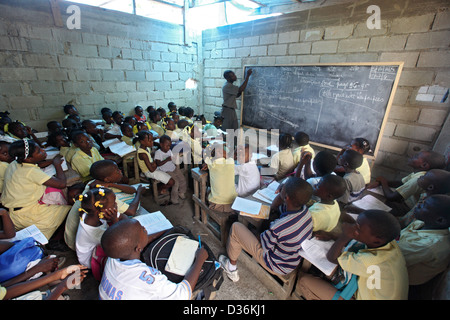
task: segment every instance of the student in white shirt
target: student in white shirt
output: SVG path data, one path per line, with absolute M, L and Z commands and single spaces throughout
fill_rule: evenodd
M 146 246 L 155 239 L 162 235 L 164 231 L 154 234 L 148 235 L 146 230 L 136 219 L 126 219 L 115 224 L 106 230 L 101 239 L 101 245 L 105 253 L 108 257 L 101 282 L 99 286 L 99 297 L 103 300 L 190 300 L 192 296 L 192 289 L 195 288 L 202 266 L 208 256 L 207 252 L 203 247 L 198 249 L 196 253 L 194 262 L 181 283 L 173 283 L 164 275 L 158 270 L 147 265 L 140 260 L 141 253 Z
M 236 191 L 240 197 L 245 197 L 252 194 L 260 188 L 260 173 L 256 164 L 251 158 L 252 152 L 249 144 L 248 144 L 238 146 L 237 151 L 237 160 L 239 164 L 235 166 L 235 175 L 239 175 L 239 180 L 236 187 Z

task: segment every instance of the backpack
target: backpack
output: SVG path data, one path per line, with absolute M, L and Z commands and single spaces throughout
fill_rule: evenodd
M 166 275 L 169 280 L 175 283 L 181 282 L 185 277 L 166 271 L 165 268 L 173 247 L 178 236 L 183 236 L 191 239 L 196 240 L 191 231 L 181 226 L 177 226 L 167 231 L 161 236 L 145 247 L 141 255 L 141 259 L 149 266 L 158 270 L 165 275 Z M 214 254 L 210 248 L 203 242 L 201 242 L 201 246 L 208 252 L 208 257 L 203 265 L 195 287 L 192 291 L 198 295 L 196 299 L 209 300 L 214 298 L 216 291 L 218 291 L 223 281 L 223 270 L 218 263 Z

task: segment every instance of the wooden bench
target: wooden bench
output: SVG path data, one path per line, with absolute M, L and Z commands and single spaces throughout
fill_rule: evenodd
M 210 209 L 207 203 L 206 197 L 207 191 L 208 172 L 200 170 L 199 166 L 191 169 L 191 175 L 193 179 L 194 191 L 192 198 L 194 202 L 194 217 L 206 225 L 221 242 L 224 247 L 226 246 L 230 226 L 232 222 L 237 219 L 237 215 L 233 214 L 220 212 Z

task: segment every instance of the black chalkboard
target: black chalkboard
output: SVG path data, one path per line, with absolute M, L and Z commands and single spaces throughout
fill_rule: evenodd
M 403 64 L 399 63 L 316 65 L 262 66 L 246 66 L 245 69 L 251 68 L 253 72 L 242 97 L 241 120 L 241 126 L 264 129 L 278 129 L 280 133 L 289 133 L 293 135 L 300 130 L 309 134 L 311 143 L 338 150 L 349 143 L 353 138 L 362 137 L 368 139 L 375 154 L 378 149 L 378 145 L 396 88 Z

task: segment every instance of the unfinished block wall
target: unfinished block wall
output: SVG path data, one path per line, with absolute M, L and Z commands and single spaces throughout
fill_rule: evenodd
M 59 1 L 63 26 L 56 27 L 48 0 L 20 0 L 18 1 L 1 1 L 0 6 L 0 111 L 9 111 L 13 120 L 20 120 L 38 130 L 46 130 L 46 123 L 50 120 L 60 120 L 64 118 L 62 106 L 68 103 L 76 105 L 83 119 L 100 119 L 100 109 L 104 107 L 122 111 L 126 115 L 133 114 L 135 105 L 162 107 L 167 108 L 168 102 L 172 101 L 181 106 L 190 106 L 197 110 L 199 102 L 199 90 L 185 90 L 185 81 L 191 78 L 198 79 L 202 67 L 198 63 L 198 47 L 194 44 L 184 45 L 182 26 L 160 22 L 129 14 L 80 5 L 81 29 L 69 29 L 66 22 L 71 14 L 65 11 L 71 3 Z
M 382 174 L 391 178 L 400 178 L 411 169 L 406 166 L 406 159 L 417 151 L 431 149 L 438 138 L 445 121 L 448 121 L 449 102 L 440 103 L 450 85 L 450 13 L 447 1 L 358 1 L 341 5 L 309 10 L 271 18 L 203 31 L 204 78 L 203 83 L 205 113 L 210 119 L 214 112 L 220 109 L 222 102 L 221 88 L 225 82 L 223 72 L 227 69 L 234 70 L 238 78 L 237 85 L 243 80 L 243 66 L 248 65 L 270 65 L 357 62 L 385 62 L 404 61 L 404 67 L 387 122 L 374 168 L 374 175 Z M 368 5 L 378 5 L 381 12 L 381 29 L 369 29 L 366 23 L 370 15 L 366 12 Z M 240 110 L 236 113 L 240 116 Z

